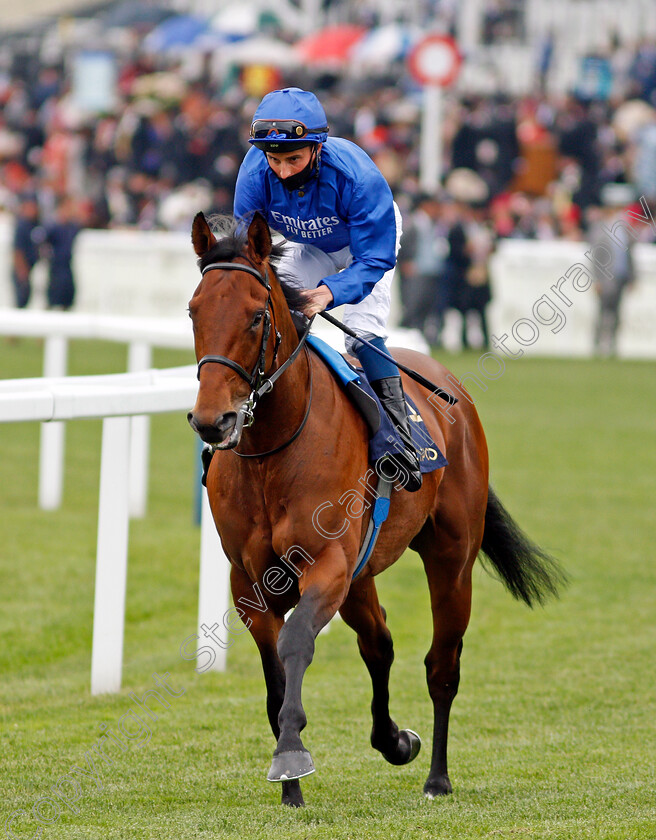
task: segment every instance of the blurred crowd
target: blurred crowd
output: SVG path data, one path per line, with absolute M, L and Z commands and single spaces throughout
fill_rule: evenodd
M 450 91 L 444 99 L 442 184 L 434 195 L 425 195 L 420 185 L 421 92 L 402 62 L 376 74 L 355 78 L 335 72 L 273 70 L 258 79 L 233 67 L 218 74 L 208 56 L 191 75 L 186 67 L 138 49 L 119 58 L 115 104 L 100 113 L 84 112 L 74 100 L 71 62 L 7 61 L 0 71 L 0 210 L 21 214 L 21 199 L 35 198 L 44 232 L 62 216 L 79 227 L 187 230 L 197 210 L 230 211 L 237 170 L 246 151 L 250 118 L 259 99 L 269 88 L 293 84 L 315 90 L 324 104 L 333 134 L 354 140 L 372 156 L 392 187 L 403 214 L 406 231 L 400 263 L 406 289 L 417 274 L 426 271 L 427 254 L 419 255 L 423 230 L 435 238 L 432 268 L 449 261 L 451 297 L 463 311 L 483 312 L 488 285 L 477 266 L 500 238 L 584 239 L 589 209 L 601 205 L 605 184 L 624 185 L 627 198 L 656 200 L 656 43 L 643 43 L 614 51 L 612 60 L 596 56 L 595 84 L 558 97 L 548 92 L 544 83 L 549 51 L 536 71 L 533 94 L 522 98 L 469 96 Z M 406 305 L 406 322 L 414 322 L 413 307 L 421 308 L 422 294 L 415 289 Z M 471 277 L 475 292 L 453 293 L 459 275 Z M 490 26 L 509 26 L 491 16 Z M 610 67 L 610 82 L 604 73 L 605 62 Z

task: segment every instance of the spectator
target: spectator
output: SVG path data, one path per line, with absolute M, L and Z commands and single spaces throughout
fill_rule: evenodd
M 514 113 L 511 105 L 500 96 L 494 101 L 483 100 L 468 104 L 461 115 L 461 123 L 453 138 L 452 149 L 452 166 L 456 169 L 464 168 L 474 170 L 485 182 L 492 197 L 506 188 L 514 175 L 519 149 Z
M 447 300 L 445 308 L 445 315 L 450 309 L 460 313 L 462 320 L 461 335 L 462 345 L 466 346 L 467 337 L 466 332 L 465 316 L 461 306 L 466 275 L 471 262 L 467 247 L 467 241 L 464 220 L 465 205 L 455 203 L 449 206 L 448 217 L 449 230 L 447 235 L 448 255 L 445 262 L 444 281 Z
M 646 40 L 636 50 L 635 57 L 629 70 L 629 75 L 635 91 L 638 96 L 656 106 L 656 44 Z
M 559 150 L 562 156 L 576 162 L 578 169 L 578 182 L 572 196 L 575 203 L 583 209 L 597 202 L 599 185 L 598 178 L 601 164 L 598 145 L 598 127 L 591 117 L 587 105 L 572 95 L 567 101 L 564 109 L 557 117 L 557 132 L 559 140 Z
M 444 226 L 440 221 L 440 204 L 435 195 L 422 193 L 417 200 L 415 209 L 404 228 L 399 259 L 401 274 L 401 295 L 403 310 L 401 326 L 418 329 L 423 332 L 431 344 L 438 344 L 445 302 L 439 280 L 443 273 L 448 248 Z
M 24 194 L 20 199 L 16 215 L 12 249 L 12 278 L 17 308 L 25 308 L 28 304 L 32 293 L 31 278 L 32 271 L 39 258 L 39 246 L 42 239 L 42 229 L 39 224 L 39 209 L 36 196 L 29 194 Z
M 473 343 L 470 337 L 468 320 L 470 315 L 477 322 L 477 326 L 480 330 L 483 349 L 489 349 L 489 333 L 486 310 L 491 298 L 491 291 L 489 273 L 489 261 L 495 247 L 495 240 L 486 205 L 481 202 L 471 205 L 468 224 L 466 228 L 468 253 L 470 257 L 470 264 L 465 276 L 465 282 L 460 303 L 460 307 L 463 314 L 463 347 L 472 347 Z
M 55 219 L 45 227 L 45 241 L 48 247 L 49 279 L 47 294 L 49 308 L 68 310 L 73 304 L 75 293 L 75 286 L 72 263 L 74 242 L 81 228 L 79 218 L 79 209 L 75 200 L 71 198 L 65 198 L 60 200 L 55 212 Z
M 449 250 L 447 269 L 450 279 L 453 306 L 461 315 L 461 342 L 464 349 L 481 346 L 486 349 L 489 345 L 489 333 L 486 314 L 486 308 L 491 298 L 488 265 L 489 258 L 494 250 L 495 238 L 487 207 L 488 191 L 487 186 L 480 176 L 468 169 L 457 169 L 450 174 L 446 182 L 446 190 L 456 203 L 457 211 L 455 220 L 448 234 Z M 473 339 L 473 329 L 479 329 L 481 341 Z
M 617 350 L 617 335 L 620 322 L 620 308 L 625 291 L 634 285 L 636 277 L 633 256 L 634 236 L 629 230 L 625 218 L 623 224 L 617 225 L 623 216 L 623 210 L 633 197 L 632 190 L 621 184 L 608 184 L 602 191 L 602 207 L 590 209 L 589 215 L 589 241 L 592 249 L 599 248 L 600 259 L 592 261 L 594 286 L 598 300 L 598 310 L 594 331 L 594 349 L 597 354 L 606 357 L 615 355 Z M 610 261 L 602 256 L 610 251 Z

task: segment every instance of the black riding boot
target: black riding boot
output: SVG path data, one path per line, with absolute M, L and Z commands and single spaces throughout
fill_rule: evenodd
M 409 476 L 403 485 L 408 492 L 414 492 L 420 489 L 422 482 L 419 459 L 415 446 L 412 440 L 407 412 L 406 403 L 400 375 L 372 381 L 371 385 L 400 435 L 402 441 L 404 445 L 404 451 L 394 454 Z

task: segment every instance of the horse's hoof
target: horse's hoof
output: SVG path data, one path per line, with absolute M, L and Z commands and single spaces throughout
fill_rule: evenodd
M 274 755 L 267 779 L 272 782 L 281 782 L 301 778 L 315 772 L 315 768 L 310 753 L 306 750 L 298 750 L 296 751 L 287 751 Z
M 415 759 L 419 752 L 421 747 L 421 740 L 418 734 L 411 729 L 399 730 L 398 736 L 398 740 L 393 752 L 383 752 L 383 757 L 390 763 L 396 766 L 401 766 L 409 763 Z
M 424 793 L 427 799 L 436 799 L 434 798 L 448 795 L 452 793 L 452 787 L 449 779 L 446 775 L 432 780 L 428 779 L 424 786 Z
M 404 735 L 408 738 L 410 746 L 410 751 L 408 757 L 405 762 L 407 764 L 414 760 L 420 751 L 421 747 L 421 740 L 419 735 L 414 731 L 410 729 L 401 730 L 400 735 L 402 739 Z

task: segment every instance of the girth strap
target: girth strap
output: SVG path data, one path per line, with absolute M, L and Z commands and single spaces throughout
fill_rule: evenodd
M 362 545 L 356 561 L 356 567 L 352 576 L 353 581 L 360 574 L 370 557 L 376 544 L 382 525 L 387 518 L 389 512 L 392 483 L 380 476 L 375 492 L 377 496 Z

